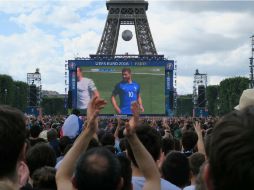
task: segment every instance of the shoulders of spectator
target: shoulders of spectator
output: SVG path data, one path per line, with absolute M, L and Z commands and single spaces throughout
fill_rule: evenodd
M 145 179 L 146 178 L 142 177 L 133 176 L 132 178 L 133 190 L 142 190 L 145 180 Z M 180 188 L 169 182 L 161 178 L 161 190 L 181 190 Z
M 195 185 L 191 185 L 186 187 L 182 190 L 195 190 Z

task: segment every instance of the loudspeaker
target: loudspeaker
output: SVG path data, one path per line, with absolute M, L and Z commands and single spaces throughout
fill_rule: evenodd
M 29 106 L 37 106 L 37 89 L 35 85 L 30 85 L 29 98 Z
M 169 91 L 169 104 L 171 111 L 173 109 L 174 103 L 174 91 Z
M 72 91 L 68 91 L 68 97 L 67 104 L 69 109 L 73 108 L 72 107 Z
M 203 85 L 199 85 L 198 88 L 198 107 L 205 107 L 206 102 L 205 95 L 205 86 Z

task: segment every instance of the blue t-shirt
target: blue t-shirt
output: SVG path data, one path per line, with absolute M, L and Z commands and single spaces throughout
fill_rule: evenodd
M 140 91 L 140 85 L 137 83 L 133 81 L 130 83 L 123 81 L 119 83 L 114 87 L 113 94 L 114 96 L 119 95 L 120 101 L 120 106 L 121 114 L 132 114 L 131 109 L 131 103 L 138 100 L 138 98 Z

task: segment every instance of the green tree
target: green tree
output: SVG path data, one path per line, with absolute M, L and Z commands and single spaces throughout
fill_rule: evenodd
M 27 103 L 28 87 L 27 83 L 20 81 L 14 81 L 14 91 L 15 97 L 14 99 L 13 106 L 23 111 L 25 111 L 26 108 L 28 104 Z
M 54 97 L 46 97 L 42 99 L 41 106 L 43 110 L 43 114 L 50 115 L 55 114 L 53 115 L 58 114 L 66 114 L 66 111 L 64 107 L 64 98 Z
M 212 116 L 218 115 L 218 107 L 219 109 L 218 101 L 219 95 L 218 97 L 219 86 L 217 85 L 209 85 L 211 86 L 207 86 L 206 91 L 206 98 L 208 102 L 208 109 L 209 115 L 214 115 Z
M 14 82 L 12 78 L 13 77 L 11 77 L 7 75 L 0 75 L 0 104 L 2 104 L 13 105 L 14 99 Z
M 177 97 L 177 106 L 176 115 L 179 116 L 192 116 L 193 107 L 192 96 L 193 95 L 182 95 Z
M 224 80 L 220 82 L 219 93 L 219 100 L 220 112 L 221 114 L 225 114 L 233 110 L 235 106 L 239 104 L 239 100 L 243 90 L 247 89 L 249 84 L 249 79 L 244 77 L 237 77 L 233 78 L 229 78 Z

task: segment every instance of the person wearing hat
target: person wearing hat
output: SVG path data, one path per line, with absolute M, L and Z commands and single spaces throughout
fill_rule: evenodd
M 252 105 L 253 107 L 254 105 L 254 89 L 248 89 L 244 90 L 241 96 L 239 101 L 239 105 L 238 105 L 233 109 L 237 110 L 241 110 L 247 107 Z

